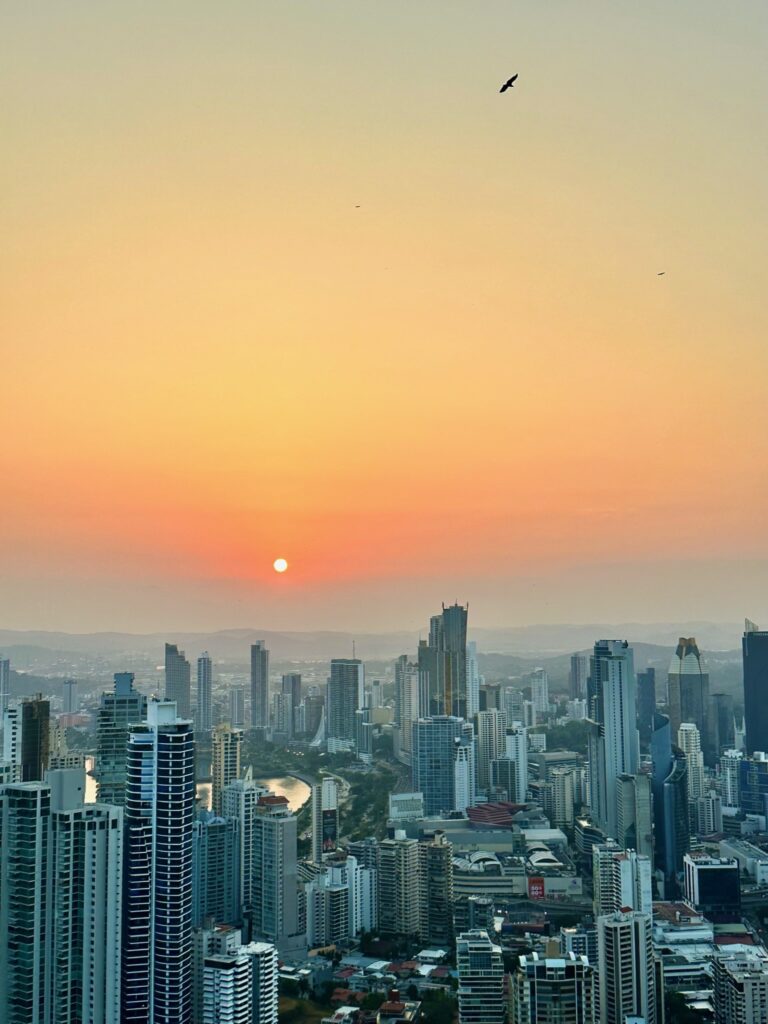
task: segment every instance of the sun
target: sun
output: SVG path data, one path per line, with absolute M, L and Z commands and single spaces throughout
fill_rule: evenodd
M 284 573 L 288 567 L 288 563 L 286 559 L 281 557 L 276 559 L 273 563 L 273 567 L 276 572 L 280 573 Z

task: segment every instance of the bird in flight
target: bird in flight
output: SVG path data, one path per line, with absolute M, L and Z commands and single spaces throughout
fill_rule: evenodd
M 507 80 L 503 85 L 499 91 L 503 93 L 508 89 L 513 87 L 515 82 L 518 77 L 517 73 Z
M 659 272 L 658 271 L 657 276 L 664 276 L 665 274 L 665 272 Z

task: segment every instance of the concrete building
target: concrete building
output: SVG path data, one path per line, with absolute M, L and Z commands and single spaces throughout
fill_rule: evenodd
M 696 725 L 691 722 L 682 722 L 677 731 L 677 745 L 686 756 L 688 779 L 688 794 L 689 802 L 694 803 L 705 793 L 705 781 L 704 758 L 701 745 L 701 737 L 700 732 Z
M 2 729 L 3 721 L 5 712 L 10 705 L 10 659 L 0 657 L 0 729 Z
M 543 957 L 534 952 L 520 957 L 516 968 L 510 977 L 510 1009 L 509 1024 L 593 1024 L 595 999 L 595 968 L 590 965 L 586 956 L 576 956 L 572 953 L 557 958 Z
M 239 846 L 240 838 L 237 818 L 221 818 L 213 812 L 202 811 L 193 824 L 192 869 L 192 927 L 198 928 L 202 926 L 206 918 L 211 917 L 219 924 L 237 925 L 241 918 L 239 864 Z
M 453 848 L 443 832 L 437 831 L 423 835 L 418 844 L 419 866 L 418 889 L 419 913 L 419 937 L 421 942 L 436 948 L 452 948 L 454 939 L 453 924 L 454 890 L 453 885 Z
M 681 637 L 671 661 L 668 673 L 669 713 L 672 734 L 676 735 L 682 723 L 692 723 L 698 728 L 708 763 L 712 763 L 713 752 L 711 748 L 709 719 L 710 715 L 709 676 L 695 639 Z
M 336 853 L 340 835 L 339 798 L 337 781 L 333 778 L 327 777 L 320 782 L 313 785 L 311 798 L 312 860 L 316 863 L 320 863 L 327 857 Z
M 406 655 L 402 655 L 397 660 L 395 667 L 395 701 L 393 723 L 393 742 L 394 756 L 402 763 L 410 766 L 412 754 L 412 725 L 420 716 L 420 678 L 418 664 L 410 661 Z
M 330 753 L 355 749 L 357 737 L 357 723 L 356 712 L 363 707 L 364 687 L 364 667 L 360 659 L 332 659 L 331 664 L 331 672 L 327 684 L 327 689 L 325 713 L 327 746 Z
M 758 625 L 745 619 L 745 629 L 742 642 L 744 699 L 744 713 L 746 754 L 751 755 L 756 750 L 764 750 L 768 733 L 768 659 L 768 632 L 759 630 Z
M 605 844 L 594 846 L 592 851 L 593 861 L 593 900 L 595 916 L 611 914 L 624 908 L 647 914 L 652 912 L 652 868 L 650 859 L 631 850 L 623 850 L 613 840 Z
M 417 840 L 407 838 L 404 832 L 396 831 L 393 838 L 383 840 L 378 846 L 377 867 L 378 887 L 379 931 L 385 935 L 399 935 L 418 936 L 420 927 L 419 878 L 419 844 Z
M 589 674 L 589 659 L 587 655 L 583 653 L 575 653 L 570 657 L 569 680 L 569 693 L 572 700 L 585 700 L 587 697 L 587 682 Z
M 297 829 L 295 815 L 290 811 L 286 798 L 266 793 L 258 798 L 254 820 L 252 901 L 251 912 L 252 935 L 282 947 L 298 935 Z
M 713 921 L 740 921 L 741 913 L 740 880 L 739 862 L 734 858 L 712 857 L 698 853 L 684 855 L 684 892 L 686 901 L 709 919 Z
M 756 959 L 730 955 L 727 949 L 714 958 L 712 963 L 714 991 L 715 1024 L 764 1024 L 768 1019 L 768 958 Z
M 212 690 L 212 661 L 207 651 L 197 659 L 197 688 L 196 727 L 198 732 L 205 733 L 210 733 L 213 725 Z
M 269 712 L 270 704 L 269 681 L 269 652 L 261 639 L 251 646 L 250 653 L 250 724 L 253 729 L 260 728 L 265 729 L 269 727 Z
M 427 814 L 464 810 L 473 804 L 475 799 L 474 786 L 474 735 L 472 725 L 461 719 L 449 716 L 436 716 L 417 720 L 413 725 L 413 761 L 412 765 L 413 789 L 423 794 Z
M 443 605 L 441 613 L 431 617 L 429 640 L 420 642 L 418 650 L 418 662 L 423 688 L 424 699 L 420 707 L 420 717 L 443 716 L 468 717 L 467 675 L 467 629 L 468 609 L 456 604 L 448 607 Z
M 597 918 L 598 942 L 599 1018 L 601 1024 L 624 1024 L 627 1017 L 638 1016 L 648 1024 L 663 1024 L 663 993 L 658 992 L 658 975 L 653 952 L 651 915 L 633 911 L 619 912 Z
M 223 810 L 222 799 L 224 789 L 233 781 L 239 778 L 241 769 L 241 751 L 243 735 L 242 731 L 226 723 L 218 725 L 214 730 L 212 737 L 212 809 L 216 814 L 221 815 Z
M 186 659 L 184 651 L 180 650 L 177 645 L 165 643 L 165 699 L 176 703 L 179 717 L 185 720 L 192 718 L 191 695 L 191 669 L 189 661 Z
M 495 709 L 477 712 L 477 789 L 482 792 L 487 792 L 491 783 L 490 770 L 491 762 L 505 756 L 505 738 L 507 722 L 505 712 Z
M 256 863 L 256 824 L 258 803 L 260 798 L 268 793 L 267 788 L 255 783 L 250 767 L 241 779 L 236 779 L 225 786 L 222 792 L 222 811 L 224 817 L 236 819 L 238 823 L 239 841 L 239 863 L 237 869 L 240 885 L 239 901 L 244 911 L 253 907 L 256 897 L 255 881 Z
M 650 774 L 639 773 L 635 775 L 622 775 L 618 777 L 616 785 L 617 809 L 617 827 L 616 840 L 623 849 L 635 849 L 638 853 L 653 858 L 653 819 L 652 784 Z
M 503 1024 L 506 1018 L 506 1001 L 504 991 L 504 969 L 501 947 L 492 942 L 487 932 L 471 931 L 458 935 L 456 945 L 457 972 L 459 979 L 458 999 L 459 1003 L 459 1024 Z

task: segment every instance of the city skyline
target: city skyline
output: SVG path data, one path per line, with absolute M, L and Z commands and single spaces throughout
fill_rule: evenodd
M 226 15 L 200 3 L 121 12 L 79 4 L 11 7 L 3 13 L 1 85 L 8 155 L 0 173 L 7 208 L 2 301 L 7 389 L 0 416 L 4 436 L 2 525 L 6 552 L 0 614 L 13 628 L 94 629 L 263 625 L 270 628 L 399 627 L 418 621 L 418 608 L 471 593 L 476 623 L 573 621 L 575 608 L 588 619 L 739 618 L 746 604 L 762 616 L 768 559 L 764 530 L 766 440 L 762 190 L 767 168 L 759 131 L 768 74 L 762 55 L 767 11 L 755 0 L 727 8 L 708 0 L 625 9 L 602 2 L 525 7 L 489 0 L 482 12 L 429 0 L 408 6 L 340 1 L 333 5 L 231 4 Z M 516 87 L 499 96 L 499 83 L 517 71 Z

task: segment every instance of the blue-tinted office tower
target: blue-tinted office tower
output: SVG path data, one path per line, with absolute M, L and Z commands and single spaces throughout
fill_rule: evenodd
M 763 751 L 768 750 L 768 631 L 760 631 L 755 623 L 745 620 L 745 630 L 742 641 L 744 700 L 744 715 L 746 735 L 746 753 L 751 756 L 756 750 Z
M 768 755 L 760 751 L 760 755 L 738 761 L 739 777 L 739 807 L 744 813 L 764 816 L 768 816 Z
M 646 748 L 649 743 L 653 727 L 653 719 L 656 709 L 656 686 L 655 669 L 651 667 L 637 673 L 637 695 L 638 727 L 640 739 Z
M 124 916 L 122 978 L 122 1024 L 191 1024 L 192 1006 L 192 853 L 195 794 L 194 739 L 191 721 L 177 718 L 177 705 L 171 701 L 150 701 L 147 710 L 147 722 L 131 729 L 128 740 L 125 815 Z
M 455 716 L 435 716 L 428 718 L 422 718 L 413 723 L 413 742 L 412 765 L 414 790 L 423 794 L 426 815 L 433 815 L 464 809 L 474 803 L 475 760 L 474 755 L 474 731 L 472 725 Z
M 467 632 L 468 608 L 457 604 L 447 607 L 443 605 L 441 613 L 431 618 L 429 641 L 420 643 L 418 651 L 419 670 L 424 682 L 424 698 L 421 710 L 428 715 L 444 715 L 466 718 L 470 712 L 478 709 L 468 709 L 467 658 Z
M 636 775 L 639 767 L 639 742 L 636 713 L 636 684 L 632 649 L 626 641 L 612 640 L 601 640 L 596 643 L 591 657 L 588 690 L 590 784 L 590 807 L 598 825 L 609 837 L 616 837 L 618 829 L 617 781 L 620 775 Z
M 672 745 L 670 721 L 667 716 L 657 713 L 654 718 L 654 728 L 651 739 L 651 754 L 653 762 L 652 788 L 655 841 L 654 848 L 656 868 L 664 874 L 664 898 L 668 900 L 678 897 L 680 880 L 683 870 L 683 859 L 690 846 L 687 767 L 685 755 Z

